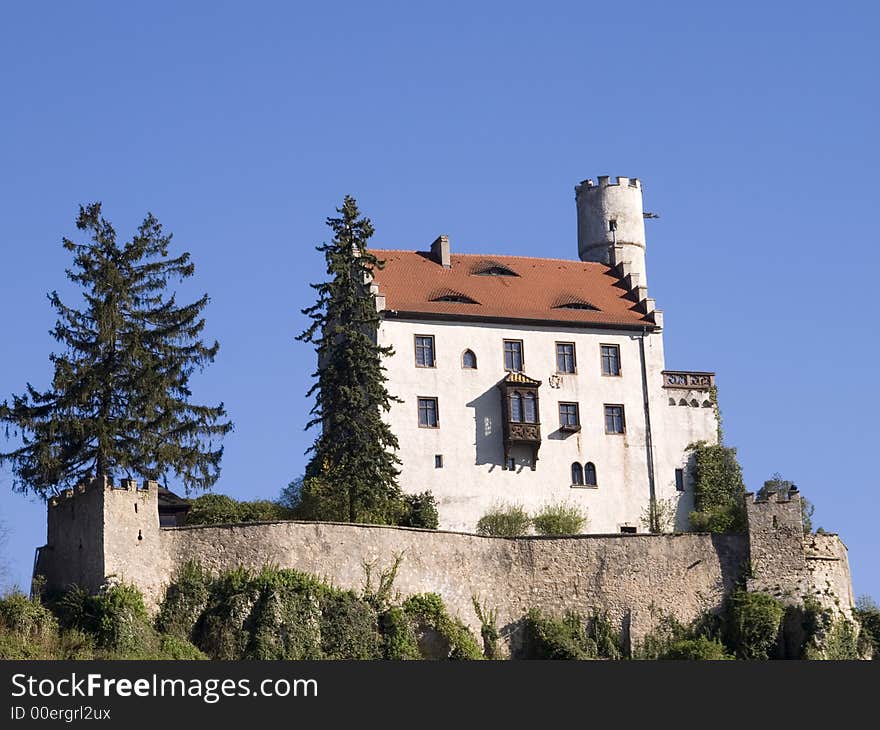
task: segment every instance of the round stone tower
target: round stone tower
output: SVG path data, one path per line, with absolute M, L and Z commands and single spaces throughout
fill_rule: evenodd
M 585 180 L 575 187 L 577 211 L 579 258 L 584 261 L 598 262 L 613 266 L 622 262 L 629 263 L 631 272 L 638 275 L 638 284 L 646 287 L 645 248 L 645 231 L 641 185 L 638 178 L 619 177 L 613 183 L 608 176 L 598 176 L 596 184 L 590 179 Z

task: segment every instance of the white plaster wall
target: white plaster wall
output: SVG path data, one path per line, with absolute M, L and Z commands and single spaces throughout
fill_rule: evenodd
M 586 509 L 590 519 L 587 533 L 618 533 L 622 525 L 638 526 L 649 497 L 645 423 L 639 347 L 640 333 L 609 330 L 586 331 L 572 328 L 397 320 L 383 320 L 379 332 L 380 344 L 394 346 L 395 354 L 386 360 L 389 391 L 404 401 L 393 405 L 387 419 L 399 440 L 402 463 L 401 487 L 410 494 L 430 490 L 436 496 L 443 529 L 473 531 L 479 518 L 497 503 L 517 503 L 534 512 L 550 502 L 571 501 Z M 543 382 L 539 390 L 542 442 L 535 470 L 529 469 L 526 449 L 519 453 L 519 465 L 514 472 L 503 469 L 503 441 L 500 394 L 496 386 L 503 377 L 503 339 L 524 340 L 524 374 Z M 662 389 L 663 349 L 660 333 L 645 337 L 646 362 L 651 392 L 655 469 L 659 495 L 675 496 L 674 467 L 683 461 L 683 448 L 706 430 L 704 414 L 665 418 L 668 400 Z M 575 342 L 578 373 L 562 375 L 561 388 L 550 387 L 548 378 L 556 373 L 556 341 Z M 558 402 L 579 402 L 581 432 L 574 434 L 559 433 Z M 417 397 L 439 398 L 439 429 L 418 428 Z M 414 335 L 434 335 L 436 368 L 415 367 Z M 597 468 L 598 488 L 571 487 L 571 463 L 592 461 Z M 604 407 L 605 403 L 625 406 L 626 433 L 619 436 L 604 433 Z M 600 344 L 616 344 L 620 347 L 621 377 L 601 376 Z M 478 370 L 461 369 L 461 356 L 465 349 L 474 350 L 478 360 Z M 435 468 L 434 455 L 443 454 L 443 468 Z

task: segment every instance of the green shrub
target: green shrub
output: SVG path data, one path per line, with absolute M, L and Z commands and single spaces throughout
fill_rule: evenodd
M 372 659 L 381 658 L 381 646 L 376 613 L 369 604 L 350 591 L 333 591 L 325 594 L 321 607 L 321 620 L 320 631 L 322 652 L 325 659 Z
M 536 532 L 541 535 L 551 536 L 556 535 L 570 535 L 582 533 L 588 521 L 587 515 L 577 505 L 565 503 L 557 504 L 547 505 L 533 517 L 532 522 Z
M 187 561 L 176 573 L 167 589 L 157 617 L 156 625 L 160 632 L 191 640 L 198 620 L 204 611 L 210 596 L 212 577 L 200 564 L 194 561 Z
M 437 529 L 439 522 L 439 517 L 434 496 L 429 490 L 419 494 L 411 495 L 404 495 L 405 505 L 403 515 L 398 524 L 401 526 L 431 529 Z
M 690 639 L 683 638 L 672 641 L 664 651 L 656 658 L 667 660 L 729 660 L 734 658 L 726 652 L 720 641 L 702 636 Z
M 214 580 L 211 587 L 211 593 L 204 612 L 197 624 L 194 636 L 196 646 L 213 659 L 232 660 L 245 658 L 251 641 L 251 629 L 250 616 L 259 597 L 259 591 L 249 571 L 240 568 L 224 572 Z
M 779 643 L 781 623 L 785 610 L 782 604 L 770 595 L 738 589 L 730 594 L 726 602 L 726 620 L 725 624 L 726 644 L 737 658 L 754 660 L 767 659 L 775 655 Z
M 483 653 L 486 659 L 495 659 L 499 657 L 498 642 L 500 636 L 497 626 L 497 617 L 498 613 L 497 609 L 490 609 L 482 606 L 476 596 L 472 596 L 472 601 L 476 615 L 481 624 L 481 636 L 483 643 Z
M 747 528 L 744 503 L 745 491 L 741 468 L 737 460 L 735 448 L 700 441 L 690 445 L 687 450 L 693 452 L 692 467 L 692 476 L 694 487 L 694 510 L 690 515 L 691 528 L 697 531 L 719 532 L 745 532 Z
M 229 496 L 220 494 L 205 494 L 193 500 L 186 518 L 186 524 L 199 525 L 232 523 L 239 522 L 239 503 Z
M 640 516 L 640 525 L 648 532 L 658 534 L 673 532 L 678 506 L 678 500 L 673 498 L 660 499 L 652 498 L 642 512 Z
M 394 660 L 414 660 L 422 658 L 417 637 L 415 623 L 401 607 L 391 607 L 381 616 L 380 623 L 381 631 L 383 639 L 382 644 L 382 654 L 385 659 Z
M 0 599 L 0 659 L 15 659 L 34 660 L 59 658 L 59 636 L 57 620 L 47 608 L 37 601 L 33 601 L 19 591 L 15 591 Z
M 880 608 L 869 596 L 862 596 L 858 599 L 855 611 L 855 615 L 861 626 L 860 638 L 865 655 L 875 660 L 880 659 Z
M 56 636 L 58 631 L 57 620 L 50 610 L 44 606 L 38 601 L 32 600 L 19 591 L 14 591 L 0 600 L 0 626 L 6 633 L 14 635 L 28 641 L 40 641 Z
M 839 618 L 833 624 L 824 643 L 823 658 L 827 660 L 856 660 L 860 658 L 860 651 L 857 628 L 854 623 L 843 618 Z
M 460 620 L 450 617 L 440 596 L 433 593 L 412 595 L 403 603 L 403 610 L 415 622 L 420 652 L 423 658 L 454 659 L 483 659 L 482 653 L 476 640 L 469 630 Z
M 265 567 L 255 579 L 259 596 L 250 619 L 252 638 L 247 651 L 247 658 L 297 660 L 322 658 L 320 629 L 321 617 L 320 602 L 327 588 L 311 576 L 291 570 L 277 570 Z
M 342 522 L 350 522 L 349 499 L 347 490 L 328 480 L 317 477 L 310 477 L 303 480 L 298 491 L 298 498 L 295 509 L 295 518 L 300 520 Z
M 576 660 L 601 658 L 606 659 L 621 659 L 621 634 L 614 628 L 606 612 L 594 610 L 587 616 L 571 611 L 566 612 L 561 618 L 546 616 L 538 609 L 533 609 L 526 616 L 524 622 L 524 634 L 525 638 L 522 654 L 526 659 L 565 659 Z
M 160 636 L 159 655 L 159 659 L 176 660 L 205 660 L 209 658 L 192 644 L 185 640 L 176 636 L 168 635 Z
M 74 587 L 63 594 L 56 607 L 63 627 L 76 629 L 94 637 L 96 648 L 106 653 L 108 658 L 150 658 L 158 654 L 158 636 L 150 622 L 142 595 L 135 586 L 124 583 L 103 585 L 98 593 L 93 595 L 78 587 Z
M 693 638 L 689 628 L 672 616 L 664 614 L 660 616 L 657 622 L 651 630 L 643 636 L 634 648 L 633 657 L 637 659 L 654 660 L 664 657 L 675 643 L 689 640 Z
M 525 632 L 525 641 L 523 649 L 523 659 L 577 660 L 594 659 L 598 657 L 598 650 L 595 640 L 588 635 L 585 624 L 580 615 L 574 612 L 566 612 L 562 618 L 547 617 L 538 609 L 531 609 L 525 618 L 524 626 Z
M 239 501 L 225 495 L 217 494 L 207 494 L 194 499 L 186 520 L 187 525 L 206 525 L 248 522 L 290 520 L 294 518 L 294 511 L 278 503 L 267 500 Z
M 500 537 L 516 537 L 528 534 L 532 522 L 530 517 L 522 507 L 517 505 L 508 505 L 494 508 L 481 517 L 477 524 L 476 530 L 478 534 L 482 535 Z

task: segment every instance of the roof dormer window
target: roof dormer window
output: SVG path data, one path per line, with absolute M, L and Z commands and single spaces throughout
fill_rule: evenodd
M 486 276 L 500 276 L 519 277 L 517 273 L 508 267 L 495 261 L 482 261 L 475 266 L 471 273 L 475 275 Z
M 433 302 L 448 302 L 466 304 L 479 304 L 479 302 L 467 295 L 457 291 L 451 290 L 441 290 L 433 293 L 429 299 Z
M 572 295 L 564 295 L 559 297 L 553 305 L 553 309 L 585 310 L 590 311 L 600 311 L 598 307 L 579 297 Z

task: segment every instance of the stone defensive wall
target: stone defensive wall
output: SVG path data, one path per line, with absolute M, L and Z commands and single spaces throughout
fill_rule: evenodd
M 271 565 L 316 574 L 339 588 L 363 589 L 369 564 L 375 577 L 401 557 L 394 589 L 403 596 L 424 592 L 440 593 L 450 610 L 479 633 L 473 598 L 498 611 L 498 626 L 515 633 L 518 620 L 532 607 L 557 615 L 566 610 L 605 610 L 631 641 L 645 634 L 662 614 L 671 614 L 686 622 L 706 609 L 714 610 L 738 583 L 794 601 L 811 592 L 827 606 L 849 616 L 853 603 L 846 548 L 836 535 L 802 535 L 800 496 L 796 493 L 760 502 L 747 495 L 748 534 L 624 534 L 559 537 L 494 538 L 462 533 L 371 525 L 294 521 L 160 528 L 156 483 L 125 480 L 118 486 L 100 479 L 52 499 L 48 508 L 48 541 L 38 552 L 34 573 L 45 577 L 48 589 L 64 589 L 74 583 L 94 592 L 107 580 L 123 580 L 139 587 L 154 610 L 178 567 L 192 559 L 213 570 Z

